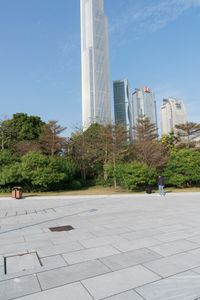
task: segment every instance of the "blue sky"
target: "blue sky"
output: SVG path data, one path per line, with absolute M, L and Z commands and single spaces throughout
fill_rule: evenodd
M 0 0 L 0 119 L 11 118 L 13 113 L 24 112 L 30 115 L 38 115 L 45 121 L 57 119 L 60 125 L 68 127 L 67 135 L 77 127 L 81 126 L 81 79 L 80 56 L 80 39 L 79 0 Z M 105 0 L 105 12 L 108 17 L 109 25 L 110 51 L 110 68 L 111 80 L 128 78 L 132 88 L 143 86 L 150 86 L 155 93 L 157 102 L 158 114 L 162 98 L 170 96 L 180 98 L 185 101 L 189 121 L 200 122 L 200 0 Z

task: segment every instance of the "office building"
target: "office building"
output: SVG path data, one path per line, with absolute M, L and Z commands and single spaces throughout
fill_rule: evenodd
M 109 88 L 110 84 L 109 75 L 109 66 L 108 43 L 108 28 L 107 19 L 104 13 L 104 0 L 80 0 L 81 12 L 81 55 L 82 77 L 82 118 L 83 128 L 86 129 L 93 123 L 97 123 L 105 125 L 111 123 L 111 107 L 110 92 Z
M 132 95 L 133 109 L 133 119 L 134 125 L 135 127 L 137 123 L 137 119 L 141 116 L 145 116 L 149 118 L 151 123 L 155 124 L 155 125 L 157 129 L 157 120 L 156 103 L 155 96 L 151 89 L 147 87 L 143 87 L 143 88 L 136 88 Z
M 163 99 L 163 103 L 161 107 L 161 129 L 162 135 L 168 134 L 174 132 L 176 135 L 176 131 L 175 126 L 179 124 L 183 124 L 187 122 L 186 111 L 185 106 L 182 100 L 178 100 L 174 98 L 166 98 L 168 99 Z
M 129 132 L 129 137 L 132 138 L 133 117 L 132 111 L 133 112 L 132 106 L 131 95 L 128 79 L 124 79 L 126 80 L 117 80 L 113 82 L 114 105 L 114 110 L 115 124 L 121 124 L 126 127 L 127 132 Z

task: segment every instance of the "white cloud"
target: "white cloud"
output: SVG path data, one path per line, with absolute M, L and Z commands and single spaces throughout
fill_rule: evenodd
M 189 9 L 196 7 L 200 7 L 200 0 L 179 0 L 147 1 L 143 2 L 141 6 L 135 1 L 129 1 L 123 3 L 123 7 L 120 8 L 121 13 L 117 15 L 117 19 L 113 18 L 110 28 L 111 34 L 118 34 L 123 35 L 126 31 L 133 32 L 137 36 L 143 33 L 151 33 L 164 28 L 167 24 L 176 19 L 182 14 Z

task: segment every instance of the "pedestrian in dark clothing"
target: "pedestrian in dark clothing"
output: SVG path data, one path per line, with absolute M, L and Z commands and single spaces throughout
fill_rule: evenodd
M 158 185 L 159 193 L 161 196 L 165 196 L 164 187 L 164 180 L 163 176 L 159 176 L 158 179 Z

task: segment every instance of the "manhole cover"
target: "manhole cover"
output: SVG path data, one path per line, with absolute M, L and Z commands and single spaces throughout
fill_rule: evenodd
M 74 229 L 71 225 L 66 225 L 66 226 L 52 227 L 48 229 L 53 232 L 54 232 L 69 231 Z
M 37 267 L 41 267 L 42 265 L 37 253 L 38 252 L 32 252 L 28 253 L 23 253 L 21 254 L 4 257 L 4 274 L 9 274 L 16 273 L 27 270 L 36 268 Z

